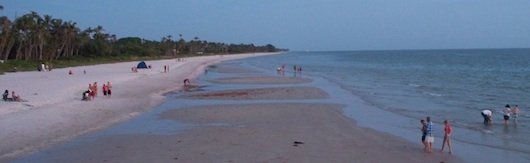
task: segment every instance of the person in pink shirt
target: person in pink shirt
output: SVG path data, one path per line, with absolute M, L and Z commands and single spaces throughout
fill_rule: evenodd
M 517 122 L 517 119 L 520 113 L 520 109 L 519 109 L 518 105 L 515 105 L 514 109 L 512 109 L 512 115 L 514 122 Z

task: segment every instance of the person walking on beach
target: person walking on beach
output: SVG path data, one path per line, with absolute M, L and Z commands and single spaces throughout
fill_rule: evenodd
M 446 143 L 449 149 L 449 152 L 451 155 L 452 151 L 451 138 L 452 128 L 447 119 L 446 121 L 445 119 L 444 123 L 445 127 L 444 128 L 444 137 L 442 145 L 441 152 L 445 151 L 444 150 L 445 145 Z
M 424 144 L 424 149 L 422 150 L 427 151 L 427 149 L 428 145 L 426 141 L 427 131 L 427 125 L 424 119 L 421 119 L 420 121 L 422 125 L 421 129 L 422 135 L 421 139 L 423 146 Z
M 507 104 L 504 109 L 503 111 L 504 115 L 504 124 L 507 125 L 510 118 L 511 112 L 510 105 Z
M 427 146 L 427 152 L 431 153 L 433 148 L 433 146 L 432 148 L 434 142 L 433 131 L 433 125 L 429 116 L 426 117 L 427 125 L 427 134 L 426 141 L 428 145 Z
M 492 114 L 491 110 L 489 110 L 485 109 L 487 110 L 482 110 L 481 113 L 482 117 L 483 115 L 484 121 L 484 125 L 491 125 L 492 119 Z

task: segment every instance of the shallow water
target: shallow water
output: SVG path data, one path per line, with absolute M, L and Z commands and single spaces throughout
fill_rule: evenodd
M 419 119 L 431 116 L 436 125 L 434 130 L 437 137 L 435 147 L 440 148 L 443 131 L 442 121 L 446 119 L 450 121 L 454 129 L 453 137 L 454 152 L 469 162 L 488 161 L 499 162 L 503 161 L 526 162 L 530 161 L 530 121 L 528 92 L 530 88 L 530 49 L 493 49 L 489 50 L 423 50 L 377 51 L 315 52 L 292 52 L 287 54 L 261 58 L 251 58 L 240 61 L 244 66 L 268 70 L 273 70 L 282 64 L 292 68 L 292 64 L 302 66 L 304 76 L 315 78 L 315 86 L 322 88 L 332 95 L 331 101 L 347 105 L 345 112 L 362 126 L 393 134 L 415 142 L 419 139 Z M 512 120 L 508 126 L 503 125 L 501 112 L 505 104 L 519 104 L 522 113 L 516 125 Z M 480 112 L 484 109 L 491 109 L 494 113 L 493 126 L 483 127 Z M 285 75 L 295 75 L 291 72 Z

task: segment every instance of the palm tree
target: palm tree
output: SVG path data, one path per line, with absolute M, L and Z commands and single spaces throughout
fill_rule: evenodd
M 192 54 L 196 52 L 199 42 L 199 37 L 195 36 L 193 40 L 191 42 L 190 40 L 189 47 L 189 53 Z
M 0 37 L 0 59 L 4 60 L 8 60 L 10 52 L 15 43 L 15 35 L 16 31 L 13 27 L 13 26 L 12 22 L 5 16 L 1 16 L 3 17 L 0 17 L 0 32 L 1 30 Z
M 94 32 L 93 39 L 98 40 L 104 40 L 103 33 L 104 30 L 103 27 L 98 25 L 95 29 L 93 29 Z

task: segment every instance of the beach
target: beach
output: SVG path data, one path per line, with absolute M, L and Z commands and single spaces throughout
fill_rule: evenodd
M 169 102 L 144 115 L 124 124 L 152 124 L 161 123 L 187 127 L 155 127 L 151 130 L 143 130 L 138 126 L 123 131 L 123 126 L 114 127 L 100 133 L 73 141 L 31 156 L 18 162 L 185 162 L 463 162 L 456 157 L 442 153 L 424 153 L 419 143 L 412 143 L 404 139 L 370 129 L 357 126 L 355 121 L 345 116 L 341 104 L 321 102 L 331 97 L 329 93 L 319 88 L 305 85 L 314 81 L 307 78 L 275 76 L 256 73 L 250 73 L 233 68 L 229 71 L 222 66 L 210 69 L 208 73 L 216 79 L 204 79 L 216 84 L 235 86 L 228 89 L 220 86 L 209 85 L 200 89 L 191 89 L 184 91 L 178 91 L 168 97 Z M 236 77 L 228 77 L 215 78 L 211 73 L 229 74 Z M 127 130 L 138 130 L 132 132 Z
M 40 72 L 36 71 L 26 72 L 8 73 L 0 76 L 0 85 L 3 90 L 15 91 L 25 102 L 0 102 L 0 143 L 0 162 L 13 159 L 79 136 L 109 127 L 115 124 L 135 117 L 149 110 L 163 102 L 165 93 L 179 89 L 183 86 L 183 79 L 192 79 L 203 73 L 206 66 L 223 61 L 248 57 L 276 54 L 278 53 L 258 53 L 254 54 L 222 55 L 184 58 L 182 62 L 174 59 L 151 61 L 146 61 L 147 64 L 151 65 L 153 69 L 140 69 L 135 74 L 131 70 L 139 62 L 128 62 L 54 69 L 47 72 Z M 98 82 L 98 96 L 92 101 L 81 101 L 82 94 L 93 82 Z M 112 83 L 112 97 L 104 97 L 100 87 L 108 82 Z M 164 73 L 163 65 L 169 65 L 169 73 Z M 73 74 L 69 75 L 70 70 Z

